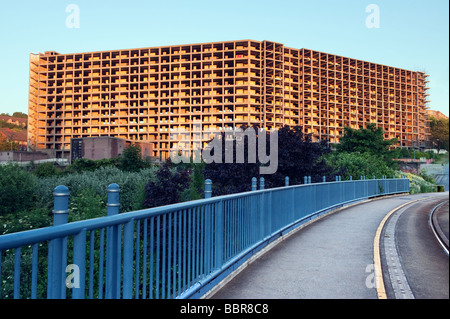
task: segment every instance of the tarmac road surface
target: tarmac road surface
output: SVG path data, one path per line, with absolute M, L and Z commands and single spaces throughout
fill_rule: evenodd
M 399 217 L 396 227 L 396 244 L 402 267 L 412 293 L 416 299 L 449 299 L 449 258 L 439 244 L 432 231 L 428 222 L 430 212 L 436 205 L 445 200 L 448 200 L 448 192 L 447 197 L 435 199 L 427 201 L 420 201 L 408 206 L 406 210 Z M 439 213 L 440 224 L 446 227 L 448 237 L 448 204 L 443 206 Z M 393 298 L 392 284 L 387 283 L 386 289 L 389 298 Z
M 223 287 L 211 296 L 215 299 L 269 299 L 273 298 L 280 299 L 323 299 L 377 299 L 377 290 L 373 283 L 374 272 L 373 267 L 374 260 L 373 254 L 374 237 L 382 219 L 393 209 L 412 200 L 437 196 L 448 199 L 448 193 L 429 193 L 427 194 L 406 195 L 368 201 L 349 207 L 325 217 L 300 230 L 280 243 L 251 263 Z M 405 255 L 409 254 L 407 249 L 419 249 L 419 244 L 412 247 L 404 247 L 407 240 L 401 239 L 400 243 Z M 415 221 L 418 217 L 408 222 L 409 218 L 404 217 L 399 220 L 399 224 L 422 223 Z M 421 264 L 410 261 L 418 269 L 426 260 L 425 256 Z M 408 231 L 399 231 L 411 234 L 415 231 L 408 227 Z M 405 272 L 408 274 L 413 273 L 409 269 Z M 448 273 L 448 257 L 447 259 L 447 275 Z M 423 296 L 428 296 L 426 291 Z

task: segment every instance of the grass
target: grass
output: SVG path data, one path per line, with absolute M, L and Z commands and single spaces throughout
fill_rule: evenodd
M 449 163 L 449 152 L 448 152 L 444 154 L 439 154 L 439 157 L 435 160 L 434 164 L 445 164 Z

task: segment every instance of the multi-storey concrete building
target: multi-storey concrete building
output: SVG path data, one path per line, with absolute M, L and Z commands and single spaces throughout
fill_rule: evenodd
M 362 129 L 368 122 L 384 128 L 386 138 L 398 137 L 400 146 L 423 146 L 428 138 L 426 114 L 426 74 L 311 50 L 288 48 L 282 44 L 268 41 L 241 40 L 234 41 L 81 53 L 61 54 L 53 51 L 30 55 L 29 113 L 28 138 L 29 147 L 35 149 L 54 149 L 69 152 L 71 138 L 107 135 L 131 140 L 152 143 L 153 156 L 166 158 L 174 142 L 172 136 L 181 130 L 191 130 L 194 122 L 199 120 L 204 130 L 225 130 L 247 124 L 271 129 L 285 125 L 301 125 L 305 133 L 313 133 L 314 140 L 327 139 L 333 143 L 338 142 L 345 126 Z

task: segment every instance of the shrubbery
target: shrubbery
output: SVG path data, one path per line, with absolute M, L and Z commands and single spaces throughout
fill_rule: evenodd
M 12 164 L 0 165 L 0 235 L 3 234 L 51 225 L 51 212 L 53 208 L 53 190 L 60 185 L 68 186 L 70 193 L 70 209 L 69 220 L 72 221 L 102 216 L 106 216 L 107 186 L 112 183 L 117 183 L 120 188 L 120 213 L 144 208 L 143 203 L 145 199 L 145 184 L 155 179 L 155 173 L 158 168 L 141 159 L 138 147 L 128 146 L 120 158 L 95 161 L 83 159 L 77 160 L 64 170 L 51 163 L 32 164 L 27 167 L 22 167 Z
M 422 177 L 414 174 L 408 173 L 403 173 L 401 174 L 410 180 L 410 194 L 422 193 L 429 192 L 433 192 L 437 191 L 437 186 L 435 182 L 433 181 L 431 182 L 426 180 Z M 397 173 L 396 177 L 400 178 L 400 173 Z
M 286 176 L 289 176 L 291 185 L 302 184 L 305 176 L 311 176 L 313 182 L 322 181 L 322 176 L 327 176 L 328 180 L 332 179 L 331 175 L 333 169 L 323 160 L 322 156 L 331 151 L 325 142 L 318 143 L 312 142 L 312 138 L 310 134 L 303 134 L 301 127 L 297 126 L 292 128 L 285 126 L 278 130 L 278 166 L 275 174 L 260 174 L 260 168 L 263 164 L 260 162 L 252 163 L 248 160 L 248 156 L 247 152 L 249 143 L 246 137 L 244 141 L 244 163 L 237 163 L 236 158 L 236 152 L 237 144 L 235 140 L 230 143 L 223 143 L 222 148 L 222 163 L 209 163 L 205 165 L 204 176 L 212 180 L 213 184 L 213 196 L 249 191 L 251 188 L 251 181 L 253 177 L 265 179 L 265 188 L 279 187 L 284 185 Z M 225 153 L 230 152 L 231 146 L 234 159 L 232 163 L 226 163 L 225 158 Z M 259 152 L 258 148 L 259 144 L 258 140 L 261 133 L 257 131 L 255 146 L 256 152 Z M 267 144 L 270 137 L 266 137 Z M 271 149 L 267 145 L 266 150 Z M 225 148 L 230 147 L 229 151 Z M 221 139 L 225 139 L 224 135 Z
M 0 235 L 8 233 L 12 233 L 32 229 L 46 227 L 52 225 L 52 221 L 51 214 L 52 208 L 48 206 L 37 208 L 33 208 L 29 210 L 26 210 L 11 214 L 7 214 L 0 217 Z
M 390 178 L 394 176 L 395 170 L 390 167 L 378 156 L 367 153 L 363 153 L 353 152 L 349 153 L 345 152 L 334 152 L 326 157 L 327 164 L 341 172 L 342 179 L 347 180 L 351 176 L 355 179 L 359 179 L 361 175 L 366 177 L 371 179 L 374 175 L 377 178 L 381 178 L 382 176 L 386 176 Z
M 102 216 L 106 216 L 106 203 L 103 197 L 99 195 L 94 191 L 88 187 L 81 189 L 77 196 L 73 197 L 69 203 L 69 208 L 70 212 L 69 217 L 69 222 L 74 221 L 89 219 Z
M 0 165 L 0 216 L 16 213 L 25 210 L 33 208 L 36 197 L 37 178 L 25 170 L 21 169 L 18 165 L 12 164 L 5 165 Z
M 148 208 L 156 207 L 181 202 L 181 194 L 184 190 L 189 188 L 190 181 L 189 172 L 185 169 L 172 169 L 173 163 L 168 159 L 160 168 L 156 173 L 156 179 L 153 181 L 149 181 L 145 187 L 146 196 L 145 194 L 144 206 Z
M 138 203 L 137 200 L 143 191 L 144 186 L 149 180 L 153 180 L 157 168 L 153 167 L 140 170 L 136 172 L 125 172 L 115 167 L 106 166 L 92 171 L 87 171 L 65 175 L 59 175 L 43 178 L 37 180 L 38 188 L 37 192 L 39 200 L 43 203 L 52 202 L 54 198 L 52 194 L 55 187 L 59 185 L 64 185 L 68 187 L 71 195 L 71 200 L 80 194 L 84 189 L 88 189 L 94 194 L 100 196 L 106 203 L 107 191 L 107 187 L 112 183 L 117 183 L 120 188 L 120 212 L 126 212 L 137 208 L 141 208 L 142 203 Z
M 160 166 L 152 165 L 140 158 L 140 149 L 136 146 L 128 146 L 120 158 L 95 161 L 83 159 L 77 160 L 64 170 L 51 164 L 32 165 L 26 168 L 11 164 L 0 166 L 0 234 L 46 226 L 51 224 L 51 213 L 53 206 L 53 190 L 59 185 L 68 186 L 70 193 L 70 221 L 102 216 L 106 215 L 107 187 L 112 183 L 117 183 L 120 188 L 120 213 L 185 201 L 203 198 L 204 180 L 209 177 L 213 183 L 213 196 L 246 191 L 250 190 L 252 177 L 259 177 L 259 168 L 262 163 L 248 163 L 248 154 L 245 154 L 246 163 L 237 163 L 221 164 L 217 163 L 205 164 L 181 163 L 176 165 L 168 161 Z M 368 178 L 386 176 L 400 176 L 391 157 L 394 152 L 388 150 L 392 141 L 385 142 L 381 137 L 384 133 L 369 126 L 357 133 L 350 129 L 346 129 L 347 136 L 343 137 L 337 151 L 332 152 L 326 142 L 312 143 L 310 135 L 303 134 L 300 127 L 289 128 L 285 126 L 278 131 L 278 171 L 271 175 L 264 175 L 266 188 L 283 186 L 285 176 L 289 176 L 291 185 L 302 184 L 304 176 L 312 176 L 312 182 L 320 182 L 325 175 L 328 180 L 334 180 L 334 175 L 341 175 L 344 181 L 351 176 L 358 180 L 362 174 Z M 420 177 L 409 174 L 411 182 L 411 193 L 436 190 L 433 179 L 425 174 Z M 381 144 L 363 147 L 372 144 Z
M 37 176 L 38 177 L 47 177 L 57 175 L 62 171 L 56 167 L 53 163 L 47 162 L 49 163 L 44 163 L 37 165 L 32 165 L 33 174 Z
M 59 170 L 52 165 L 44 164 L 42 168 L 36 167 L 30 171 L 17 165 L 9 164 L 0 167 L 0 235 L 13 232 L 48 226 L 52 224 L 53 194 L 55 187 L 62 185 L 68 187 L 70 193 L 69 204 L 69 221 L 74 221 L 102 216 L 106 216 L 107 187 L 112 183 L 117 183 L 120 188 L 120 203 L 119 212 L 121 213 L 188 200 L 200 198 L 204 181 L 202 170 L 192 165 L 181 165 L 177 168 L 168 162 L 160 167 L 146 164 L 147 168 L 135 169 L 127 171 L 111 165 L 110 161 L 98 161 L 107 165 L 97 167 L 97 161 L 82 160 L 75 163 L 75 168 L 69 167 L 68 172 Z M 155 194 L 155 188 L 160 190 Z
M 0 235 L 52 225 L 53 191 L 59 185 L 66 185 L 70 190 L 69 209 L 69 222 L 98 217 L 106 215 L 107 187 L 112 183 L 117 183 L 120 188 L 120 213 L 203 198 L 204 181 L 206 177 L 212 179 L 214 196 L 250 190 L 251 177 L 259 177 L 259 163 L 204 164 L 182 163 L 176 165 L 168 160 L 160 166 L 151 165 L 148 161 L 141 160 L 139 147 L 130 146 L 120 158 L 96 161 L 78 160 L 64 170 L 51 164 L 32 165 L 26 168 L 10 164 L 4 166 L 0 165 Z M 274 175 L 263 175 L 266 180 L 266 188 L 283 186 L 285 176 L 289 176 L 291 185 L 303 183 L 303 176 L 311 175 L 313 182 L 321 181 L 323 175 L 334 181 L 334 175 L 341 175 L 344 180 L 352 176 L 358 179 L 361 174 L 370 178 L 374 175 L 379 179 L 382 175 L 400 177 L 400 172 L 395 171 L 395 164 L 391 161 L 389 152 L 375 148 L 374 151 L 364 152 L 360 142 L 352 138 L 353 146 L 344 142 L 345 148 L 332 153 L 326 142 L 312 143 L 310 135 L 304 135 L 300 127 L 292 128 L 285 127 L 279 130 L 278 169 Z M 421 177 L 413 174 L 402 174 L 409 177 L 411 193 L 436 191 L 432 178 L 423 173 Z M 31 268 L 31 247 L 22 247 L 22 289 L 29 291 Z M 39 245 L 39 278 L 46 278 L 46 252 L 48 248 L 45 243 Z M 4 278 L 13 276 L 14 255 L 11 251 L 3 256 L 3 267 Z M 12 282 L 2 284 L 2 296 L 9 298 L 13 290 Z M 37 290 L 38 298 L 44 298 L 47 288 L 39 281 Z M 73 252 L 71 239 L 68 239 L 68 254 L 69 260 Z M 368 136 L 380 133 L 373 130 Z M 96 236 L 94 245 L 100 245 Z M 384 153 L 380 157 L 378 152 Z

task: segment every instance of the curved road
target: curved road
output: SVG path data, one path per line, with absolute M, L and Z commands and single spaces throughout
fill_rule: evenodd
M 445 238 L 442 239 L 446 238 L 446 243 L 448 248 L 449 238 L 449 203 L 448 201 L 439 207 L 438 207 L 435 213 L 436 219 L 441 232 L 442 232 L 441 236 Z
M 252 298 L 256 299 L 273 298 L 295 299 L 302 298 L 318 299 L 322 298 L 341 299 L 351 298 L 370 299 L 377 299 L 377 289 L 374 283 L 374 264 L 373 251 L 374 237 L 381 222 L 388 212 L 403 204 L 416 199 L 424 199 L 428 202 L 432 196 L 437 196 L 441 199 L 448 199 L 448 193 L 441 193 L 406 195 L 367 201 L 328 215 L 313 223 L 285 239 L 273 248 L 251 263 L 222 288 L 212 294 L 212 298 L 223 299 L 231 298 L 238 299 Z M 408 249 L 418 249 L 420 244 L 414 245 L 406 238 L 399 240 L 401 255 L 412 266 L 405 270 L 406 275 L 422 282 L 411 286 L 417 298 L 430 298 L 429 292 L 423 283 L 426 278 L 419 275 L 429 256 L 422 257 L 420 265 L 414 258 L 415 253 L 410 254 Z M 413 214 L 418 218 L 409 218 L 407 213 L 402 213 L 398 221 L 400 238 L 404 238 L 402 233 L 409 234 L 412 238 L 415 231 L 411 225 L 421 223 L 420 218 L 421 214 Z M 447 259 L 441 268 L 446 268 L 447 278 L 441 277 L 441 284 L 446 285 L 448 299 L 448 257 L 444 254 Z M 387 293 L 387 297 L 392 297 L 392 288 L 388 282 L 388 274 L 384 272 Z M 416 285 L 420 291 L 424 294 L 416 293 Z
M 396 224 L 395 231 L 397 253 L 412 296 L 408 298 L 425 299 L 449 299 L 449 258 L 439 244 L 430 227 L 429 222 L 429 216 L 432 209 L 438 204 L 448 199 L 448 194 L 446 198 L 439 197 L 439 198 L 426 201 L 420 201 L 407 206 L 405 211 L 401 213 Z M 436 213 L 441 226 L 447 229 L 447 239 L 448 237 L 448 219 L 449 213 L 447 204 L 438 209 Z M 385 280 L 387 294 L 388 298 L 406 298 L 402 294 L 395 291 L 393 280 Z M 384 265 L 383 272 L 386 279 L 389 270 Z

